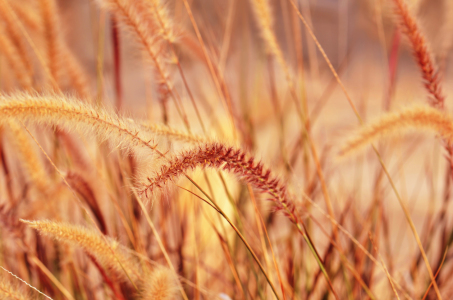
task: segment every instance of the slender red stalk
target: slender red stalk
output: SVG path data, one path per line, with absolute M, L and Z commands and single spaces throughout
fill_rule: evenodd
M 122 106 L 122 94 L 121 77 L 120 44 L 120 39 L 118 27 L 116 20 L 113 16 L 112 19 L 112 27 L 111 31 L 112 37 L 113 57 L 114 63 L 114 77 L 116 97 L 116 107 L 117 111 L 120 111 Z
M 105 271 L 102 267 L 96 260 L 93 256 L 88 253 L 87 254 L 100 273 L 104 281 L 110 288 L 115 296 L 116 299 L 119 300 L 124 300 L 124 298 L 121 293 L 121 292 L 118 291 L 114 284 L 111 280 L 107 275 Z

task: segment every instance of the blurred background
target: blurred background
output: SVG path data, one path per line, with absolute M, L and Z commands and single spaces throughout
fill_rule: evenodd
M 323 56 L 290 1 L 270 0 L 273 28 L 306 119 L 300 120 L 285 71 L 266 46 L 251 0 L 187 0 L 193 14 L 192 20 L 183 0 L 167 0 L 164 5 L 173 21 L 176 38 L 173 44 L 174 52 L 163 46 L 159 50 L 172 85 L 179 94 L 191 133 L 212 137 L 243 149 L 271 168 L 295 196 L 302 219 L 307 222 L 314 242 L 324 255 L 330 256 L 331 224 L 324 214 L 313 208 L 307 198 L 327 210 L 316 162 L 312 158 L 301 124 L 306 122 L 319 156 L 319 167 L 324 174 L 336 219 L 376 256 L 381 252 L 392 273 L 411 297 L 420 299 L 430 282 L 415 240 L 395 195 L 371 147 L 341 159 L 338 155 L 340 145 L 360 125 L 352 108 Z M 409 43 L 400 25 L 391 0 L 299 0 L 294 2 L 316 37 L 365 123 L 385 114 L 417 103 L 426 105 L 428 96 Z M 80 0 L 57 0 L 57 5 L 60 34 L 86 74 L 91 100 L 136 121 L 163 125 L 183 131 L 187 128 L 151 62 L 134 34 L 106 9 L 99 9 L 98 1 Z M 449 171 L 444 142 L 432 134 L 411 132 L 380 141 L 377 146 L 403 200 L 407 205 L 433 266 L 438 266 L 453 228 Z M 221 222 L 213 221 L 195 203 L 195 198 L 177 191 L 169 192 L 156 202 L 147 202 L 171 251 L 172 259 L 179 264 L 179 275 L 194 281 L 193 255 L 206 255 L 206 262 L 199 280 L 217 294 L 224 291 L 232 299 L 240 289 L 230 273 L 224 277 L 216 273 L 229 268 L 217 239 Z M 260 201 L 259 205 L 280 263 L 288 296 L 294 299 L 334 299 L 324 281 L 310 290 L 318 269 L 304 242 L 283 214 L 273 214 L 270 202 Z M 405 0 L 426 38 L 443 85 L 446 109 L 450 114 L 453 100 L 451 49 L 453 44 L 453 0 Z M 95 165 L 105 177 L 96 178 L 94 171 L 85 177 L 94 185 L 103 180 L 112 184 L 94 188 L 110 218 L 108 222 L 124 245 L 130 242 L 107 198 L 111 197 L 121 203 L 135 203 L 124 181 L 134 177 L 138 163 L 127 155 L 124 163 L 119 157 L 96 144 L 80 151 L 95 157 Z M 258 232 L 247 188 L 229 175 L 220 181 L 215 171 L 196 170 L 193 177 L 204 187 L 210 186 L 204 179 L 212 177 L 212 189 L 229 216 L 245 221 L 246 232 L 262 258 L 268 250 L 259 248 Z M 382 270 L 376 271 L 371 263 L 347 237 L 343 236 L 339 239 L 361 277 L 376 293 L 378 299 L 390 299 L 395 297 Z M 40 30 L 39 0 L 10 0 L 40 50 L 47 32 Z M 271 293 L 260 294 L 265 281 L 257 275 L 248 282 L 251 270 L 258 270 L 237 238 L 233 243 L 241 280 L 250 288 L 250 297 L 272 298 Z M 333 254 L 328 270 L 335 274 L 334 285 L 351 299 L 369 299 L 352 276 L 344 275 L 351 280 L 352 292 L 344 292 L 348 287 L 341 276 L 340 256 Z M 139 233 L 151 258 L 163 262 L 162 258 L 141 215 L 134 211 Z M 453 268 L 453 251 L 446 251 L 445 267 L 438 280 L 446 300 L 453 296 L 453 289 L 449 284 Z M 8 93 L 19 87 L 5 68 L 1 68 L 2 88 Z M 162 144 L 171 155 L 187 147 L 165 140 Z M 18 171 L 18 185 L 28 183 L 25 175 Z M 70 171 L 73 164 L 60 159 L 63 170 Z M 35 56 L 33 63 L 38 70 L 38 83 L 43 72 Z M 196 101 L 204 127 L 199 121 L 191 97 Z M 371 231 L 381 243 L 373 244 L 368 238 Z M 72 85 L 62 89 L 66 93 L 77 93 Z M 234 233 L 230 228 L 224 239 L 233 240 Z M 197 292 L 185 286 L 190 296 L 196 298 Z M 192 229 L 201 246 L 193 245 Z M 83 224 L 83 217 L 67 217 Z M 54 152 L 63 156 L 69 154 L 58 148 Z M 110 294 L 97 291 L 101 300 Z M 60 263 L 55 252 L 48 255 Z M 427 297 L 434 300 L 435 294 L 431 291 Z M 41 137 L 49 148 L 52 143 Z M 43 288 L 52 291 L 48 282 Z M 5 151 L 14 157 L 12 149 Z

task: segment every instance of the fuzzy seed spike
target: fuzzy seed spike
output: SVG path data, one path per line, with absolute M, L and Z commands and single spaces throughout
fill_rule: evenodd
M 423 106 L 415 106 L 399 112 L 388 113 L 375 121 L 358 129 L 343 145 L 340 151 L 340 156 L 345 156 L 382 137 L 388 136 L 411 128 L 418 129 L 423 129 L 433 131 L 443 137 L 449 143 L 453 143 L 453 119 L 449 115 L 431 107 Z

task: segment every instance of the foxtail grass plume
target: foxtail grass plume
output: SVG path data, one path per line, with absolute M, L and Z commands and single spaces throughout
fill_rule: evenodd
M 394 0 L 395 7 L 395 11 L 400 20 L 401 26 L 411 45 L 415 59 L 421 71 L 425 87 L 432 98 L 430 100 L 430 104 L 435 107 L 440 108 L 444 108 L 444 98 L 437 68 L 434 63 L 433 56 L 430 51 L 426 39 L 422 33 L 416 20 L 412 15 L 407 5 L 404 0 Z
M 59 88 L 63 87 L 62 83 L 64 77 L 68 77 L 72 85 L 72 86 L 83 99 L 87 99 L 89 96 L 88 86 L 89 87 L 87 76 L 78 62 L 66 44 L 59 29 L 61 27 L 56 0 L 40 0 L 41 18 L 43 23 L 46 51 L 47 64 L 50 75 Z
M 149 16 L 150 20 L 157 20 L 157 24 L 159 35 L 161 35 L 163 39 L 167 40 L 171 43 L 175 42 L 176 38 L 176 35 L 174 31 L 174 26 L 173 21 L 170 17 L 167 9 L 163 0 L 145 0 L 144 3 L 149 6 L 149 10 L 152 15 Z
M 82 131 L 96 134 L 100 139 L 107 140 L 113 143 L 114 146 L 133 151 L 139 155 L 141 149 L 147 148 L 152 151 L 156 150 L 157 145 L 152 144 L 152 137 L 133 122 L 102 109 L 96 108 L 87 104 L 82 103 L 75 98 L 52 94 L 46 95 L 19 93 L 8 95 L 0 95 L 0 121 L 14 120 L 18 120 L 64 127 L 70 130 L 77 129 Z
M 138 267 L 134 262 L 132 258 L 120 249 L 118 242 L 110 238 L 101 236 L 98 232 L 79 226 L 63 223 L 59 223 L 47 220 L 34 221 L 20 220 L 30 227 L 38 230 L 41 234 L 46 235 L 60 241 L 81 247 L 85 251 L 96 258 L 100 264 L 114 271 L 117 275 L 121 276 L 126 280 L 128 275 L 135 283 L 140 277 Z
M 8 123 L 8 127 L 11 131 L 11 135 L 9 136 L 15 149 L 20 156 L 20 160 L 24 168 L 34 187 L 35 187 L 44 195 L 48 193 L 51 188 L 51 182 L 49 179 L 49 175 L 46 171 L 45 166 L 40 158 L 39 154 L 31 142 L 29 134 L 24 129 L 21 125 L 13 121 Z
M 3 55 L 6 59 L 21 87 L 25 90 L 31 90 L 32 86 L 32 73 L 28 72 L 26 68 L 26 64 L 27 62 L 23 60 L 23 56 L 21 56 L 19 52 L 15 46 L 13 40 L 6 33 L 3 27 L 0 31 L 0 50 Z
M 114 0 L 97 0 L 100 6 L 106 9 L 114 15 L 122 25 L 124 25 L 127 29 L 135 34 L 139 43 L 144 47 L 156 70 L 160 79 L 169 85 L 165 65 L 162 60 L 161 53 L 159 54 L 158 40 L 159 36 L 155 34 L 156 28 L 155 20 L 149 18 L 148 9 L 151 4 L 145 5 L 140 1 Z
M 140 295 L 140 299 L 145 300 L 174 300 L 179 299 L 179 289 L 178 284 L 176 280 L 175 274 L 168 268 L 157 266 L 159 267 L 154 267 L 150 274 L 147 275 L 144 279 L 143 284 L 141 287 Z
M 265 168 L 261 163 L 256 163 L 253 157 L 247 157 L 245 153 L 241 150 L 218 143 L 207 143 L 191 150 L 185 151 L 172 158 L 152 177 L 147 177 L 140 192 L 146 196 L 151 193 L 156 189 L 160 189 L 170 181 L 174 180 L 185 173 L 198 167 L 203 168 L 209 167 L 219 170 L 223 170 L 231 172 L 261 192 L 269 195 L 274 203 L 277 210 L 281 210 L 286 215 L 293 216 L 295 209 L 293 202 L 289 200 L 285 185 L 278 179 L 272 175 L 270 170 Z
M 24 72 L 27 72 L 29 74 L 33 74 L 33 66 L 28 49 L 27 43 L 22 33 L 17 25 L 19 21 L 15 16 L 15 12 L 10 5 L 7 0 L 0 0 L 0 16 L 2 21 L 5 25 L 5 30 L 9 37 L 11 39 L 18 54 L 21 58 L 24 63 Z
M 448 142 L 453 142 L 453 120 L 451 116 L 436 109 L 426 106 L 415 106 L 399 112 L 388 113 L 372 123 L 367 124 L 355 131 L 347 141 L 341 146 L 340 155 L 345 156 L 383 137 L 389 136 L 396 133 L 400 133 L 408 129 L 421 129 L 433 131 L 441 136 Z
M 22 300 L 26 300 L 33 299 L 28 296 L 27 296 L 18 289 L 18 287 L 13 285 L 7 280 L 0 275 L 0 299 L 7 299 Z
M 272 54 L 276 59 L 280 66 L 284 71 L 288 81 L 291 82 L 291 77 L 288 66 L 284 58 L 283 53 L 279 45 L 275 34 L 272 27 L 273 25 L 273 20 L 272 11 L 270 5 L 269 0 L 250 0 L 255 14 L 256 20 L 261 31 L 262 37 L 268 48 L 268 52 Z

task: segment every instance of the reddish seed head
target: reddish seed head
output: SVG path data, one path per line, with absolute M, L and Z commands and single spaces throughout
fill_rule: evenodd
M 272 176 L 270 170 L 264 168 L 262 163 L 255 163 L 254 157 L 247 157 L 246 154 L 239 149 L 235 149 L 231 147 L 227 147 L 221 144 L 214 143 L 198 147 L 192 150 L 186 151 L 171 159 L 166 165 L 161 167 L 160 171 L 151 179 L 147 178 L 149 183 L 144 185 L 141 193 L 147 195 L 148 190 L 152 192 L 156 187 L 160 188 L 170 181 L 190 170 L 194 169 L 197 167 L 203 168 L 210 167 L 232 172 L 237 176 L 248 183 L 261 192 L 271 195 L 270 200 L 275 203 L 276 209 L 283 210 L 289 209 L 292 213 L 295 207 L 287 198 L 286 189 L 279 179 Z

